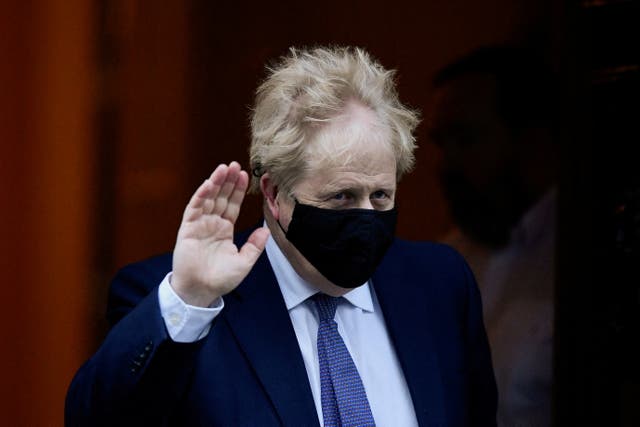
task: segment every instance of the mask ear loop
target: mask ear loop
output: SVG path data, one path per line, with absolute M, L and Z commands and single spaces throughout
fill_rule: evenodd
M 275 220 L 282 231 L 284 234 L 286 238 L 287 235 L 287 231 L 285 231 L 279 220 Z M 294 208 L 294 212 L 295 210 L 295 206 L 299 205 L 299 203 L 296 197 L 295 196 L 291 196 L 294 201 L 295 205 Z
M 286 238 L 287 234 L 287 231 L 285 231 L 281 224 L 279 220 L 276 221 L 282 231 Z

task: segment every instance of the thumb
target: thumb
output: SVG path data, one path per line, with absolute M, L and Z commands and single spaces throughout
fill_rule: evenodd
M 268 238 L 270 234 L 269 228 L 264 227 L 260 227 L 253 232 L 249 237 L 246 243 L 240 248 L 239 255 L 250 265 L 255 264 L 265 247 Z

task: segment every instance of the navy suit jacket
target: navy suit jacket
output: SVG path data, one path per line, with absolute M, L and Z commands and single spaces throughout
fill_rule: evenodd
M 127 266 L 119 272 L 111 284 L 107 318 L 113 326 L 99 350 L 77 373 L 66 396 L 65 421 L 68 426 L 174 425 L 179 426 L 318 426 L 317 415 L 304 363 L 284 301 L 267 257 L 264 252 L 247 277 L 235 290 L 225 297 L 225 309 L 215 318 L 208 336 L 195 343 L 175 343 L 168 335 L 159 308 L 157 287 L 171 267 L 171 253 Z M 461 256 L 446 246 L 429 243 L 412 243 L 396 239 L 372 279 L 390 336 L 405 376 L 420 426 L 494 426 L 497 399 L 489 349 L 482 320 L 481 302 L 474 278 Z

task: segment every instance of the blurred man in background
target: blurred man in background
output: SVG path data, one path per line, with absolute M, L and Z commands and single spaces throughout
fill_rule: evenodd
M 505 46 L 481 48 L 443 68 L 434 79 L 435 92 L 430 125 L 430 139 L 442 149 L 443 157 L 441 176 L 442 188 L 457 230 L 445 239 L 466 257 L 478 279 L 483 301 L 484 317 L 491 348 L 499 395 L 498 423 L 502 426 L 548 426 L 551 421 L 550 409 L 551 401 L 556 201 L 556 113 L 558 109 L 552 77 L 537 56 L 529 50 Z

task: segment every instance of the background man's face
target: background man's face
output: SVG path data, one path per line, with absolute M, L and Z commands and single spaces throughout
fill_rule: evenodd
M 442 148 L 445 171 L 460 173 L 470 182 L 476 191 L 485 192 L 510 159 L 512 148 L 509 131 L 496 109 L 495 83 L 492 77 L 478 74 L 461 77 L 446 84 L 435 91 L 430 133 L 432 140 Z
M 445 196 L 448 200 L 453 219 L 464 232 L 479 242 L 492 247 L 500 247 L 507 243 L 512 228 L 523 210 L 520 197 L 524 197 L 516 152 L 517 144 L 512 133 L 498 113 L 496 101 L 496 83 L 492 76 L 480 74 L 471 74 L 454 79 L 436 90 L 430 130 L 431 139 L 442 149 L 443 157 L 441 180 Z

